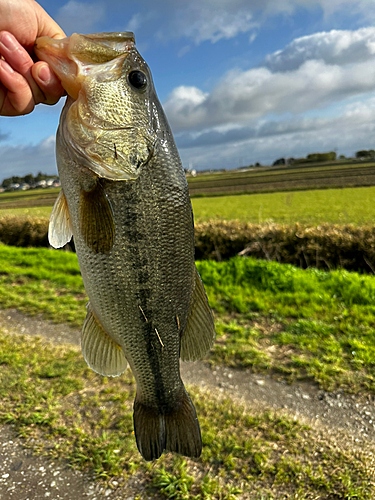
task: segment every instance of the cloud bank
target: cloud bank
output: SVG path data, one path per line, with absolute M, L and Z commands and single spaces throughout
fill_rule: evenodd
M 16 175 L 23 176 L 29 173 L 37 174 L 40 171 L 49 174 L 57 174 L 55 155 L 55 136 L 50 136 L 43 140 L 38 145 L 20 145 L 16 146 L 4 145 L 0 146 L 1 170 L 1 178 L 3 179 Z
M 299 114 L 315 109 L 322 109 L 335 102 L 373 92 L 375 88 L 375 27 L 354 31 L 333 31 L 296 39 L 284 49 L 268 56 L 263 65 L 246 71 L 239 68 L 230 70 L 208 94 L 195 87 L 179 87 L 173 90 L 165 102 L 165 109 L 174 129 L 178 131 L 194 128 L 199 129 L 226 124 L 241 124 L 264 117 L 270 114 L 282 114 L 288 112 Z

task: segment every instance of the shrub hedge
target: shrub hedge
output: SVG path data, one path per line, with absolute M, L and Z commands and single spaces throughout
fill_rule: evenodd
M 263 259 L 293 264 L 302 268 L 313 267 L 324 269 L 344 268 L 353 271 L 371 273 L 375 273 L 375 226 L 365 226 L 324 224 L 312 227 L 299 224 L 279 224 L 275 223 L 259 224 L 248 224 L 235 221 L 211 221 L 196 225 L 196 256 L 197 260 L 206 259 L 225 260 L 237 254 Z
M 225 260 L 238 254 L 245 256 L 293 264 L 302 268 L 313 267 L 324 269 L 344 268 L 353 271 L 369 273 L 375 273 L 375 226 L 335 225 L 326 223 L 318 226 L 305 226 L 298 223 L 292 224 L 269 223 L 265 224 L 248 224 L 235 221 L 213 221 L 195 224 L 196 260 L 206 259 Z M 0 241 L 8 245 L 26 247 L 48 247 L 48 219 L 44 218 L 7 216 L 0 219 Z M 68 250 L 74 248 L 73 244 L 65 246 Z

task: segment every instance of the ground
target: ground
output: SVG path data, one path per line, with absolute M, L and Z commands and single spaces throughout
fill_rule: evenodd
M 270 408 L 285 413 L 324 431 L 334 439 L 351 441 L 354 447 L 361 447 L 361 442 L 375 442 L 375 397 L 349 395 L 339 391 L 329 393 L 321 390 L 315 385 L 308 383 L 290 385 L 246 371 L 235 370 L 223 367 L 211 367 L 202 361 L 193 363 L 182 363 L 181 369 L 183 381 L 189 385 L 197 385 L 230 397 L 255 410 Z M 135 474 L 125 488 L 116 488 L 116 481 L 112 481 L 111 488 L 104 488 L 87 475 L 73 470 L 64 462 L 51 461 L 44 457 L 36 457 L 22 446 L 22 439 L 17 437 L 10 426 L 0 427 L 0 500 L 40 500 L 46 498 L 53 500 L 66 499 L 80 500 L 87 498 L 92 500 L 113 499 L 133 500 L 140 493 L 145 494 L 142 480 Z M 80 332 L 65 325 L 57 325 L 43 320 L 27 317 L 15 310 L 0 311 L 0 328 L 12 334 L 40 335 L 55 343 L 79 344 Z

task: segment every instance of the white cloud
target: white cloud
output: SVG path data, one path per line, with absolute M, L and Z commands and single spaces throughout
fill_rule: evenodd
M 206 112 L 204 106 L 206 100 L 209 95 L 194 87 L 181 86 L 174 89 L 164 104 L 164 108 L 169 118 L 172 122 L 180 120 L 183 122 L 185 127 L 195 126 L 197 123 L 201 123 L 205 121 L 205 116 Z
M 375 92 L 375 28 L 366 28 L 355 31 L 334 31 L 298 38 L 282 50 L 270 55 L 262 66 L 247 70 L 233 69 L 226 73 L 208 94 L 195 87 L 179 87 L 173 90 L 165 103 L 165 109 L 172 126 L 177 131 L 193 128 L 199 130 L 224 124 L 244 124 L 274 114 L 289 112 L 300 114 L 313 109 L 321 109 L 345 99 Z
M 0 146 L 1 168 L 1 178 L 3 179 L 16 174 L 22 176 L 31 173 L 36 174 L 40 171 L 49 174 L 56 174 L 55 147 L 55 139 L 53 135 L 43 140 L 38 145 L 20 145 L 14 146 L 6 145 Z
M 208 40 L 214 43 L 222 39 L 231 39 L 241 33 L 247 33 L 257 25 L 254 23 L 252 13 L 244 9 L 239 11 L 231 12 L 225 10 L 206 8 L 200 5 L 196 12 L 192 9 L 191 12 L 193 18 L 191 22 L 187 24 L 185 18 L 183 26 L 185 35 L 193 40 L 197 45 L 204 41 Z
M 195 138 L 184 136 L 176 138 L 184 165 L 199 169 L 216 168 L 231 168 L 238 167 L 240 159 L 242 165 L 252 164 L 258 161 L 264 164 L 270 164 L 279 157 L 301 157 L 313 152 L 331 151 L 337 148 L 338 154 L 353 155 L 355 151 L 362 149 L 368 149 L 374 141 L 375 129 L 375 98 L 371 98 L 365 102 L 352 104 L 345 107 L 342 112 L 331 118 L 301 118 L 296 120 L 290 117 L 280 122 L 271 122 L 259 123 L 252 127 L 246 127 L 235 129 L 225 133 L 207 132 Z
M 88 33 L 93 30 L 98 23 L 105 17 L 105 8 L 104 4 L 100 2 L 92 3 L 85 3 L 74 0 L 69 0 L 69 2 L 62 6 L 59 10 L 56 19 L 58 23 L 69 36 L 72 32 L 84 33 Z
M 252 120 L 258 119 L 269 114 L 280 114 L 286 112 L 301 113 L 313 109 L 325 107 L 333 102 L 364 93 L 373 92 L 375 85 L 375 65 L 364 63 L 342 67 L 335 65 L 330 66 L 321 61 L 312 60 L 306 62 L 295 71 L 272 73 L 268 68 L 258 68 L 245 71 L 233 70 L 226 74 L 208 96 L 195 87 L 190 87 L 189 93 L 185 93 L 183 100 L 181 97 L 184 87 L 179 87 L 172 92 L 165 104 L 165 109 L 172 126 L 176 130 L 186 129 L 192 127 L 199 129 L 209 126 L 214 126 L 225 123 L 241 123 Z M 201 99 L 195 99 L 199 95 Z
M 129 26 L 155 34 L 155 26 L 159 26 L 156 33 L 157 38 L 163 41 L 171 39 L 185 38 L 197 45 L 203 42 L 208 41 L 215 43 L 221 40 L 231 39 L 243 33 L 247 33 L 250 44 L 256 35 L 267 20 L 282 14 L 287 18 L 295 14 L 296 10 L 302 8 L 312 11 L 321 11 L 327 20 L 343 16 L 369 23 L 375 18 L 374 0 L 228 0 L 191 0 L 187 2 L 177 2 L 173 0 L 165 0 L 159 3 L 156 9 L 154 0 L 138 0 L 137 5 L 137 12 L 132 14 Z M 123 9 L 123 0 L 114 0 L 115 3 Z M 151 18 L 155 22 L 151 24 L 148 22 Z
M 342 30 L 333 30 L 329 32 L 323 32 L 295 39 L 295 40 L 283 49 L 267 56 L 265 62 L 265 66 L 274 72 L 279 71 L 291 71 L 296 69 L 302 65 L 307 60 L 320 60 L 332 65 L 336 64 L 341 65 L 370 61 L 374 59 L 375 51 L 375 27 L 369 27 L 360 29 L 356 31 Z

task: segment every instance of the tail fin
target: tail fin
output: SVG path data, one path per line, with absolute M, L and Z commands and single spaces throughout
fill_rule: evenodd
M 161 413 L 156 409 L 145 405 L 135 399 L 134 408 L 134 428 L 137 445 L 139 451 L 145 460 L 150 461 L 159 458 L 164 451 L 168 451 L 175 452 L 188 457 L 199 457 L 202 449 L 202 444 L 199 424 L 194 406 L 187 392 L 184 389 L 182 401 L 175 409 L 165 413 Z

